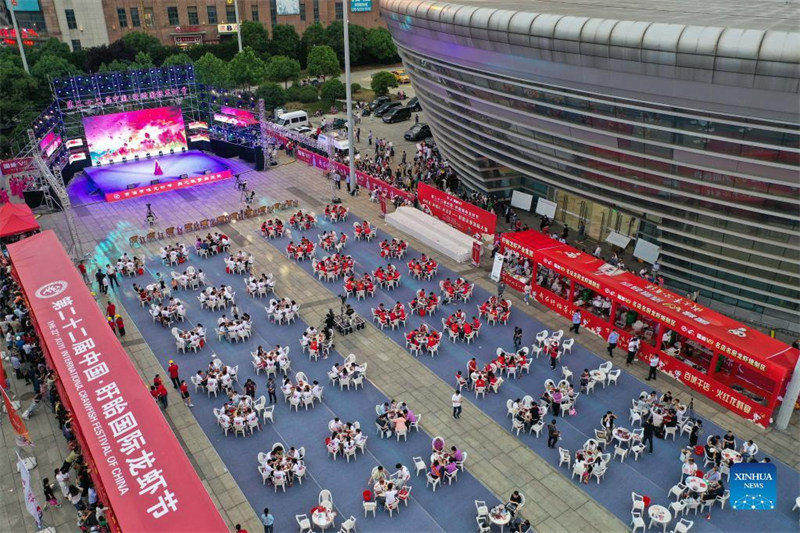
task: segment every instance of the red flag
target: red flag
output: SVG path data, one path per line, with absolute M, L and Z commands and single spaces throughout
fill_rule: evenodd
M 24 422 L 17 412 L 5 390 L 0 387 L 0 392 L 2 392 L 4 404 L 12 426 L 17 434 L 26 442 L 30 440 L 28 432 Z
M 6 373 L 2 364 L 1 362 L 0 364 L 0 388 L 6 389 L 9 388 L 9 385 Z

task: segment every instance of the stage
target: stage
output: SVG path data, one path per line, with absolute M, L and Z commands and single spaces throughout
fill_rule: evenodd
M 187 152 L 97 167 L 87 167 L 84 171 L 88 179 L 87 183 L 88 193 L 99 192 L 100 197 L 111 202 L 205 184 L 229 178 L 241 171 L 233 168 L 229 161 L 214 155 L 194 150 Z M 157 175 L 153 173 L 157 160 L 162 172 Z

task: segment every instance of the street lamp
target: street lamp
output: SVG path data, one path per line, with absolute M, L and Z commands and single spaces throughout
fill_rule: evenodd
M 238 0 L 227 0 L 227 5 L 234 5 L 235 13 L 235 21 L 237 29 L 238 52 L 242 52 L 242 45 L 241 28 L 239 12 L 238 4 Z
M 13 9 L 16 4 L 13 0 L 6 0 L 6 6 L 10 13 L 11 18 L 13 27 L 15 34 L 17 43 L 20 53 L 21 59 L 24 69 L 26 73 L 30 73 L 24 49 L 19 28 L 15 14 Z
M 352 106 L 351 81 L 349 46 L 349 22 L 350 0 L 342 0 L 343 6 L 343 27 L 344 49 L 345 74 L 346 96 L 347 129 L 348 143 L 348 164 L 350 183 L 353 187 L 357 186 L 354 164 L 354 149 L 353 145 L 354 135 L 354 130 Z

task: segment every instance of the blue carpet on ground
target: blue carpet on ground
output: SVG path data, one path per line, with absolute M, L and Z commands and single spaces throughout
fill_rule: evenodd
M 203 269 L 211 285 L 228 284 L 236 289 L 238 307 L 254 317 L 253 338 L 247 342 L 236 344 L 218 340 L 213 334 L 213 326 L 224 311 L 201 310 L 194 291 L 176 291 L 175 295 L 187 302 L 188 324 L 203 322 L 212 333 L 207 346 L 199 352 L 177 353 L 170 331 L 151 321 L 147 310 L 138 306 L 132 288 L 133 283 L 148 283 L 149 277 L 123 279 L 122 299 L 145 339 L 165 368 L 171 358 L 179 364 L 182 377 L 186 379 L 200 369 L 206 369 L 213 353 L 230 366 L 239 365 L 240 384 L 251 376 L 258 385 L 257 395 L 266 394 L 266 379 L 264 374 L 255 377 L 250 355 L 261 344 L 267 349 L 277 344 L 290 345 L 291 372 L 304 371 L 310 380 L 316 379 L 324 386 L 324 402 L 307 411 L 290 412 L 279 391 L 274 424 L 250 437 L 225 436 L 213 418 L 212 408 L 222 406 L 225 397 L 210 398 L 201 391 L 193 395 L 195 417 L 250 502 L 257 512 L 268 506 L 276 517 L 276 531 L 290 531 L 296 528 L 294 515 L 306 513 L 316 504 L 320 489 L 330 489 L 339 515 L 336 524 L 352 515 L 356 516 L 359 529 L 372 530 L 464 531 L 474 529 L 474 498 L 497 504 L 492 494 L 468 472 L 462 473 L 453 485 L 438 488 L 435 493 L 425 486 L 424 474 L 412 479 L 412 501 L 391 519 L 386 512 L 379 511 L 376 518 L 364 518 L 360 498 L 373 467 L 380 463 L 392 473 L 397 462 L 403 463 L 413 472 L 412 456 L 421 456 L 428 462 L 432 435 L 410 432 L 407 442 L 378 438 L 374 430 L 374 406 L 388 399 L 369 383 L 361 390 L 340 390 L 328 385 L 327 372 L 340 355 L 334 352 L 328 360 L 311 361 L 300 349 L 299 338 L 307 325 L 300 320 L 291 325 L 277 326 L 266 319 L 263 307 L 267 300 L 247 297 L 242 276 L 226 274 L 222 255 L 204 260 L 193 256 L 188 263 Z M 288 487 L 285 494 L 262 485 L 256 458 L 258 452 L 269 450 L 274 442 L 306 449 L 307 476 L 303 484 Z M 358 453 L 356 461 L 330 460 L 324 444 L 328 422 L 335 417 L 348 421 L 358 421 L 369 438 L 365 455 Z M 147 276 L 161 275 L 169 279 L 170 268 L 150 261 Z M 177 395 L 170 395 L 170 401 L 179 401 Z

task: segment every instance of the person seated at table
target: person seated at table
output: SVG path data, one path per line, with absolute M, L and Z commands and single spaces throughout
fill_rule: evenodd
M 381 413 L 376 419 L 376 423 L 381 429 L 382 433 L 387 434 L 391 434 L 391 428 L 390 423 L 386 414 L 387 413 Z
M 716 499 L 724 494 L 724 487 L 721 481 L 717 481 L 715 482 L 709 482 L 709 486 L 705 493 L 702 494 L 702 500 L 707 501 Z
M 429 474 L 434 478 L 441 478 L 443 474 L 443 470 L 441 466 L 438 461 L 433 461 L 431 464 Z
M 709 440 L 709 442 L 704 446 L 705 452 L 709 459 L 713 461 L 716 466 L 719 466 L 722 457 L 720 452 L 718 448 L 714 444 L 713 446 L 713 441 Z
M 708 470 L 704 476 L 705 479 L 710 482 L 717 482 L 721 481 L 722 477 L 720 472 L 719 467 L 715 466 Z
M 514 516 L 523 499 L 521 495 L 518 490 L 514 490 L 510 496 L 508 501 L 505 505 L 506 509 Z
M 588 484 L 594 467 L 593 463 L 584 462 L 584 469 L 581 475 L 581 480 L 584 484 Z
M 686 461 L 683 464 L 681 470 L 681 481 L 683 482 L 688 477 L 695 476 L 698 469 L 698 467 L 693 457 L 688 457 Z
M 728 430 L 724 436 L 723 435 L 722 449 L 728 449 L 735 450 L 735 439 L 734 435 L 731 430 Z

